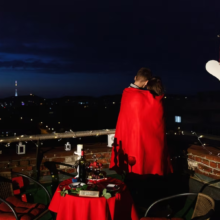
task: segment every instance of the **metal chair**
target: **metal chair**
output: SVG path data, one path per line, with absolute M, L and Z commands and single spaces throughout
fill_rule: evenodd
M 3 212 L 0 211 L 0 219 L 4 219 L 4 215 L 7 214 L 14 219 L 15 216 L 15 218 L 17 220 L 22 219 L 22 214 L 17 214 L 15 210 L 17 208 L 10 204 L 11 203 L 7 201 L 6 202 L 7 198 L 14 196 L 12 184 L 11 172 L 0 172 L 0 202 L 4 203 L 5 204 L 10 208 L 12 212 Z M 13 172 L 15 175 L 24 177 L 35 183 L 41 187 L 42 187 L 45 192 L 46 193 L 50 203 L 51 200 L 51 197 L 49 193 L 45 187 L 41 184 L 35 180 L 30 177 L 26 175 L 21 173 L 17 173 Z M 36 220 L 40 218 L 44 215 L 50 210 L 46 209 L 38 215 L 30 219 Z M 25 217 L 29 214 L 27 213 L 23 213 L 26 215 Z M 12 214 L 13 213 L 14 217 L 13 218 Z M 2 214 L 3 217 L 1 217 Z
M 214 212 L 215 204 L 214 200 L 210 197 L 204 194 L 200 193 L 182 193 L 184 194 L 179 194 L 164 198 L 161 199 L 156 201 L 152 204 L 150 205 L 145 214 L 144 218 L 140 219 L 143 220 L 149 220 L 154 218 L 152 218 L 147 217 L 147 216 L 151 208 L 156 204 L 163 201 L 173 199 L 178 197 L 187 196 L 197 196 L 197 198 L 195 206 L 191 220 L 209 220 L 212 215 Z M 158 219 L 158 220 L 161 218 L 155 218 L 155 220 Z M 170 219 L 174 219 L 176 218 L 172 218 Z M 169 220 L 169 217 L 168 218 Z

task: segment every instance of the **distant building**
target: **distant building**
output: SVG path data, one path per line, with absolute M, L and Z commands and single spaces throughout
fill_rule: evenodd
M 15 81 L 15 96 L 18 96 L 17 89 L 17 81 Z

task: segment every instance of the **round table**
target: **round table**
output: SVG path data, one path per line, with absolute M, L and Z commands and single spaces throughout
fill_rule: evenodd
M 97 183 L 97 184 L 106 185 L 110 183 L 120 185 L 120 192 L 114 196 L 108 199 L 101 197 L 96 198 L 88 197 L 81 197 L 77 195 L 65 195 L 65 197 L 61 196 L 59 191 L 64 187 L 72 182 L 71 179 L 66 180 L 60 183 L 56 190 L 56 191 L 49 206 L 49 210 L 57 213 L 57 220 L 137 220 L 139 219 L 136 211 L 134 205 L 132 198 L 125 184 L 121 181 L 117 179 L 113 178 L 106 178 L 105 180 Z

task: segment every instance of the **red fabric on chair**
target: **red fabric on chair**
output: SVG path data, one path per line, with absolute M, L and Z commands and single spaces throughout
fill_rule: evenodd
M 24 183 L 23 178 L 22 176 L 17 176 L 19 177 L 13 177 L 12 180 L 13 188 L 15 188 L 15 186 L 20 188 L 24 187 Z
M 20 218 L 24 220 L 28 219 L 26 220 L 32 219 L 37 216 L 44 211 L 44 210 L 36 208 L 32 209 L 20 208 L 14 207 L 14 209 L 16 213 L 19 217 L 22 217 Z M 0 212 L 0 219 L 4 220 L 7 219 L 11 219 L 15 220 L 14 215 L 9 207 L 7 208 L 6 208 L 4 212 Z
M 41 213 L 43 209 L 35 208 L 30 208 L 30 209 L 19 207 L 13 207 L 15 211 L 15 212 L 19 214 L 30 213 L 34 216 L 36 216 Z M 1 203 L 0 206 L 0 211 L 5 212 L 12 212 L 12 211 L 5 203 Z
M 45 210 L 46 208 L 47 207 L 43 204 L 38 204 L 36 208 Z
M 14 206 L 16 207 L 29 208 L 27 209 L 34 208 L 35 208 L 37 204 L 36 203 L 34 204 L 21 201 L 20 199 L 15 196 L 10 196 L 12 197 L 9 197 L 5 200 Z
M 6 201 L 11 204 L 15 211 L 18 215 L 20 218 L 20 220 L 28 220 L 32 219 L 37 216 L 45 210 L 46 206 L 42 204 L 33 204 L 24 202 L 20 200 L 15 196 L 14 196 L 6 198 Z M 11 209 L 4 203 L 1 203 L 0 206 L 0 220 L 2 219 L 7 220 L 13 220 L 15 219 Z
M 44 210 L 41 209 L 36 208 L 32 209 L 29 209 L 27 213 L 34 215 L 32 216 L 37 216 Z
M 26 194 L 22 194 L 21 196 L 21 200 L 24 202 L 27 202 L 27 198 Z
M 4 204 L 6 203 L 1 203 L 0 206 L 0 211 L 5 212 L 12 212 L 8 205 Z M 26 212 L 27 208 L 16 207 L 12 207 L 15 209 L 16 213 L 26 213 L 25 210 Z
M 168 218 L 164 218 L 152 217 L 144 217 L 139 220 L 170 220 Z M 171 218 L 171 220 L 185 220 L 182 218 Z
M 20 189 L 25 186 L 24 185 L 23 177 L 19 176 L 17 177 L 13 177 L 12 180 L 13 187 L 14 191 L 13 189 L 14 195 L 18 195 L 22 192 L 21 191 Z
M 14 195 L 18 195 L 22 192 L 21 191 L 20 189 L 17 189 L 13 190 L 14 194 Z
M 14 214 L 12 213 L 1 213 L 0 211 L 0 219 L 3 220 L 15 220 Z M 33 219 L 33 216 L 26 214 L 24 215 L 19 215 L 17 216 L 21 219 L 19 220 L 29 220 Z

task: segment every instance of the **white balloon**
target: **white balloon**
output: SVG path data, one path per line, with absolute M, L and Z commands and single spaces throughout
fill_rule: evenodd
M 207 72 L 208 72 L 215 77 L 220 80 L 220 63 L 218 61 L 212 60 L 210 62 L 209 60 L 206 64 L 206 68 Z

